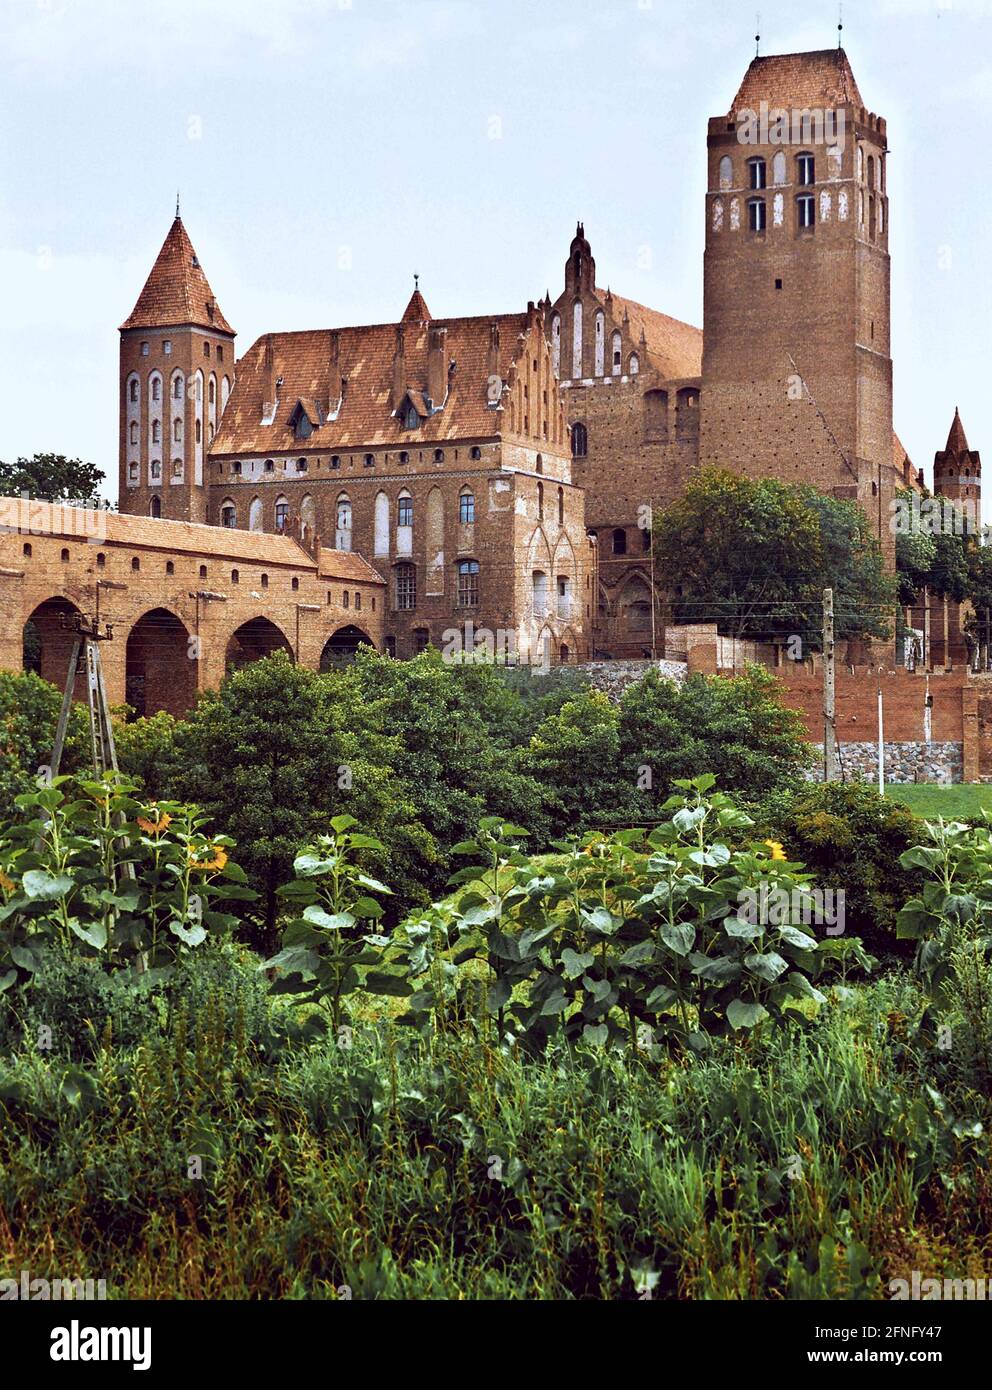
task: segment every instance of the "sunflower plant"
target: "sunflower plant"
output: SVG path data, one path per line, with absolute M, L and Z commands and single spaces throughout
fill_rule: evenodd
M 43 965 L 46 952 L 82 952 L 100 959 L 108 969 L 167 972 L 179 955 L 215 935 L 235 930 L 240 919 L 225 910 L 229 902 L 253 898 L 242 870 L 229 858 L 233 843 L 227 836 L 208 834 L 206 819 L 196 808 L 174 802 L 146 803 L 136 796 L 136 784 L 116 772 L 98 780 L 62 776 L 14 799 L 18 816 L 0 827 L 0 990 L 25 981 Z
M 554 1037 L 598 1045 L 614 1043 L 637 1049 L 665 1045 L 705 1052 L 712 1034 L 728 1032 L 744 1038 L 754 1030 L 815 1010 L 825 997 L 814 985 L 825 942 L 810 923 L 809 876 L 778 841 L 751 841 L 753 822 L 705 777 L 680 781 L 663 808 L 669 819 L 648 833 L 636 828 L 561 845 L 561 854 L 538 867 L 521 852 L 519 831 L 495 818 L 482 822 L 477 840 L 455 847 L 472 861 L 451 880 L 456 893 L 434 908 L 431 923 L 404 923 L 394 933 L 390 957 L 405 966 L 416 988 L 404 1021 L 431 1028 L 450 994 L 450 970 L 478 958 L 487 976 L 486 1008 L 502 1041 L 539 1051 Z

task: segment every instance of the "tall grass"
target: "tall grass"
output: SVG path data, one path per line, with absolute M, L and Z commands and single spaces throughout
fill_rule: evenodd
M 870 1298 L 884 1296 L 886 1281 L 917 1267 L 948 1275 L 989 1266 L 992 1203 L 988 1138 L 957 1138 L 930 1092 L 931 1062 L 913 1034 L 923 1003 L 910 984 L 891 978 L 829 1005 L 810 1027 L 744 1044 L 719 1040 L 706 1061 L 554 1049 L 541 1061 L 519 1058 L 479 1040 L 470 1023 L 429 1043 L 387 1021 L 356 1028 L 350 1038 L 290 1043 L 257 1004 L 257 992 L 246 972 L 236 970 L 173 1001 L 165 1024 L 136 1045 L 118 1046 L 107 1022 L 84 1068 L 24 1044 L 0 1065 L 0 1271 L 105 1278 L 111 1298 L 623 1298 Z

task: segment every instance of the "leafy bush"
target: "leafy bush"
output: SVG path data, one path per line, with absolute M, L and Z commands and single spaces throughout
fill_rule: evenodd
M 760 797 L 776 789 L 785 789 L 800 778 L 813 759 L 800 714 L 781 704 L 779 686 L 771 672 L 751 665 L 744 674 L 730 679 L 692 675 L 680 686 L 652 671 L 625 692 L 619 709 L 620 779 L 629 788 L 644 788 L 639 795 L 646 810 L 657 809 L 671 792 L 675 780 L 697 777 L 702 770 L 713 773 L 724 790 L 745 797 Z
M 880 796 L 872 786 L 860 783 L 805 784 L 761 800 L 754 814 L 768 835 L 788 845 L 790 854 L 804 862 L 822 887 L 845 891 L 846 935 L 859 937 L 872 955 L 908 958 L 913 949 L 896 936 L 896 916 L 901 907 L 921 886 L 920 870 L 902 866 L 899 858 L 916 840 L 920 823 L 906 807 Z
M 167 1013 L 160 979 L 148 974 L 131 978 L 120 972 L 107 975 L 98 960 L 47 953 L 31 978 L 31 988 L 15 993 L 7 991 L 0 998 L 6 1004 L 8 1036 L 12 1040 L 19 1033 L 42 1052 L 76 1059 L 94 1056 L 109 1038 L 117 1046 L 130 1047 L 157 1033 Z

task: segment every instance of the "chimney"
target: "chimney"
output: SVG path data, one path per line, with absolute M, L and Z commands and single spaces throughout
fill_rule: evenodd
M 393 361 L 392 408 L 394 412 L 399 410 L 408 385 L 406 377 L 404 326 L 402 322 L 396 325 L 396 338 Z
M 274 417 L 278 402 L 272 335 L 265 336 L 262 358 L 263 412 L 263 421 L 271 422 Z
M 339 355 L 340 347 L 338 331 L 329 331 L 328 352 L 328 414 L 334 414 L 340 403 L 340 393 L 336 397 L 335 392 L 339 385 L 340 380 L 339 363 Z
M 446 328 L 433 326 L 429 330 L 427 394 L 435 411 L 440 408 L 447 394 L 447 379 Z

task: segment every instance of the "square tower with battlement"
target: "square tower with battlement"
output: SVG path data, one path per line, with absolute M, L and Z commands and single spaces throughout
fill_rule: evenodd
M 810 485 L 835 497 L 858 499 L 887 555 L 892 556 L 891 499 L 899 480 L 893 454 L 886 124 L 866 107 L 843 49 L 754 58 L 727 113 L 709 119 L 704 278 L 704 337 L 700 430 L 700 464 Z

